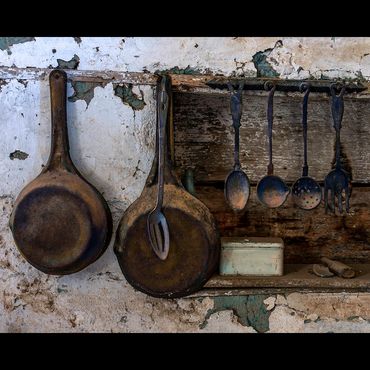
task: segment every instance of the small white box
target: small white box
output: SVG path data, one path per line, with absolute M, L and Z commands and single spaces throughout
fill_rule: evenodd
M 284 244 L 282 238 L 264 237 L 221 237 L 221 244 L 220 269 L 220 275 L 238 275 L 261 276 L 283 276 L 283 270 Z

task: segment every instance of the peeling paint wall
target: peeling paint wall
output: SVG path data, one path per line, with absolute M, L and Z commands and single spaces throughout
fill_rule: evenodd
M 111 246 L 98 261 L 79 273 L 61 277 L 42 274 L 25 262 L 16 249 L 7 224 L 14 200 L 21 189 L 38 174 L 47 161 L 50 142 L 50 108 L 48 78 L 26 79 L 16 77 L 0 81 L 1 126 L 0 153 L 0 332 L 58 332 L 62 331 L 97 332 L 370 332 L 370 294 L 310 294 L 262 295 L 190 298 L 167 300 L 152 298 L 134 290 L 123 278 Z M 169 70 L 173 73 L 208 73 L 250 76 L 279 76 L 283 78 L 321 78 L 344 77 L 370 79 L 370 38 L 151 38 L 113 37 L 28 38 L 0 37 L 0 67 L 27 68 L 45 68 L 56 67 L 81 70 L 151 72 Z M 115 227 L 123 212 L 141 192 L 150 167 L 154 152 L 155 111 L 153 87 L 108 83 L 75 82 L 68 85 L 68 114 L 71 155 L 82 174 L 103 193 L 112 211 Z

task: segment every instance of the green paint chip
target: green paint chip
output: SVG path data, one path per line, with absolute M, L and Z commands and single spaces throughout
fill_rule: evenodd
M 198 326 L 201 329 L 205 328 L 211 315 L 219 311 L 232 310 L 238 319 L 238 322 L 244 326 L 251 326 L 258 332 L 265 332 L 269 330 L 269 319 L 271 312 L 267 310 L 263 301 L 270 296 L 266 295 L 250 295 L 248 296 L 222 296 L 214 298 L 214 307 L 207 312 L 203 323 Z
M 264 51 L 260 51 L 253 55 L 252 60 L 254 64 L 257 71 L 257 77 L 279 77 L 279 74 L 275 71 L 271 65 L 267 60 L 267 56 L 269 55 L 272 50 L 273 49 L 267 49 Z
M 75 54 L 74 54 L 73 58 L 68 61 L 66 61 L 62 59 L 57 59 L 58 67 L 58 68 L 65 69 L 77 69 L 80 61 L 79 57 Z
M 3 50 L 7 50 L 8 54 L 11 54 L 10 47 L 16 44 L 24 43 L 26 42 L 35 41 L 35 38 L 33 37 L 0 37 L 0 49 Z
M 120 97 L 122 101 L 124 104 L 128 104 L 133 110 L 142 110 L 146 104 L 144 100 L 144 95 L 142 91 L 140 90 L 141 97 L 140 97 L 132 91 L 134 85 L 130 84 L 113 84 L 114 91 L 116 96 Z
M 80 81 L 74 81 L 71 83 L 74 90 L 74 94 L 72 96 L 68 97 L 68 101 L 73 102 L 77 101 L 78 100 L 83 100 L 87 103 L 87 107 L 88 106 L 94 96 L 94 91 L 95 87 L 100 86 L 104 87 L 107 84 L 105 83 L 86 82 Z
M 155 74 L 164 74 L 168 73 L 171 74 L 175 74 L 194 75 L 199 74 L 202 72 L 200 70 L 192 67 L 191 68 L 189 64 L 188 66 L 184 68 L 180 68 L 177 66 L 174 67 L 169 69 L 161 70 L 157 70 L 156 69 Z

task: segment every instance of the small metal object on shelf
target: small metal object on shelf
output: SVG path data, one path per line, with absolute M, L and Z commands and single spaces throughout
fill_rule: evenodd
M 221 237 L 221 244 L 220 269 L 220 275 L 236 275 L 259 276 L 283 276 L 284 241 L 280 238 L 272 237 Z

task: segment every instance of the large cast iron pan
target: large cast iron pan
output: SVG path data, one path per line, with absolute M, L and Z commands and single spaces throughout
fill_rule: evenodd
M 65 72 L 61 70 L 53 70 L 50 75 L 51 111 L 52 133 L 51 151 L 48 162 L 40 174 L 22 190 L 17 199 L 10 220 L 10 226 L 16 244 L 20 252 L 30 264 L 45 273 L 60 275 L 74 273 L 84 268 L 96 260 L 106 249 L 111 238 L 112 230 L 112 223 L 111 216 L 108 206 L 100 193 L 89 183 L 82 176 L 73 164 L 69 154 L 69 149 L 66 116 L 66 87 L 67 77 Z
M 199 200 L 186 191 L 174 172 L 169 158 L 166 139 L 164 182 L 164 198 L 162 210 L 168 223 L 170 242 L 168 257 L 162 261 L 154 252 L 148 239 L 147 224 L 148 215 L 155 205 L 157 197 L 158 139 L 158 124 L 157 126 L 157 138 L 155 158 L 144 188 L 140 196 L 125 212 L 118 226 L 114 248 L 121 269 L 128 282 L 135 288 L 151 296 L 167 298 L 174 298 L 188 295 L 200 289 L 215 271 L 218 265 L 220 248 L 219 234 L 213 217 L 208 208 Z M 167 76 L 167 87 L 169 96 L 171 97 L 170 80 Z M 156 89 L 159 90 L 159 82 Z

